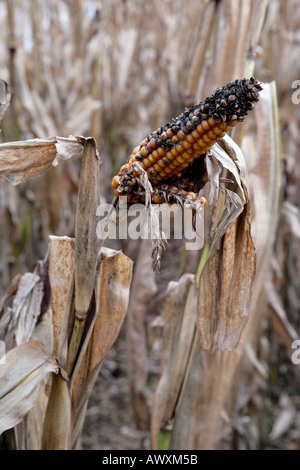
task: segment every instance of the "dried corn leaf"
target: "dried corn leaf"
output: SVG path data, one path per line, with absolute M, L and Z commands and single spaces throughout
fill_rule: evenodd
M 41 442 L 44 419 L 49 397 L 49 386 L 51 383 L 51 377 L 45 377 L 45 379 L 41 382 L 36 400 L 33 407 L 29 411 L 24 418 L 14 430 L 16 435 L 16 439 L 18 444 L 18 450 L 41 450 Z M 31 341 L 38 341 L 42 343 L 45 353 L 50 356 L 52 355 L 53 345 L 53 319 L 51 307 L 50 305 L 48 309 L 43 315 L 36 326 L 31 337 Z
M 14 337 L 14 344 L 20 345 L 30 340 L 39 316 L 44 292 L 43 287 L 43 282 L 40 276 L 35 273 L 24 273 L 26 274 L 16 276 L 3 299 L 3 303 L 11 297 L 14 296 L 12 307 L 7 310 L 7 314 L 3 316 L 3 326 L 0 322 L 0 334 L 6 341 L 13 333 Z
M 71 158 L 81 158 L 83 153 L 83 148 L 82 139 L 78 137 L 78 138 L 74 137 L 71 135 L 67 138 L 57 136 L 56 139 L 57 143 L 55 144 L 56 148 L 57 154 L 55 158 L 52 162 L 53 166 L 57 166 L 60 161 L 67 160 Z
M 57 137 L 50 139 L 34 139 L 23 141 L 0 144 L 0 175 L 12 183 L 13 187 L 29 179 L 41 175 L 47 171 L 52 165 L 56 166 L 59 161 L 73 157 L 77 157 L 82 155 L 84 139 L 69 136 L 69 138 Z
M 209 158 L 212 162 L 208 167 L 208 175 L 210 182 L 210 193 L 209 195 L 211 207 L 211 229 L 213 232 L 213 238 L 211 246 L 210 256 L 229 225 L 234 221 L 243 210 L 246 199 L 244 190 L 244 186 L 247 185 L 247 169 L 245 159 L 238 145 L 231 139 L 229 135 L 225 135 L 222 139 L 211 148 L 207 158 L 209 164 Z M 233 183 L 229 188 L 220 186 L 219 179 L 220 173 L 225 170 L 228 178 Z
M 31 273 L 25 273 L 22 277 L 19 283 L 18 290 L 14 299 L 12 307 L 12 327 L 16 325 L 15 334 L 16 344 L 19 345 L 30 340 L 32 334 L 40 314 L 41 305 L 44 293 L 44 287 L 42 279 L 37 274 Z
M 83 422 L 85 410 L 90 393 L 98 374 L 103 360 L 111 348 L 119 333 L 127 312 L 132 271 L 132 261 L 121 252 L 104 248 L 102 248 L 100 263 L 97 270 L 95 282 L 95 308 L 93 318 L 89 317 L 84 340 L 81 349 L 72 377 L 72 403 L 74 411 L 73 424 L 73 445 L 74 445 L 80 433 Z
M 281 149 L 277 102 L 277 94 L 275 82 L 263 83 L 263 89 L 260 95 L 260 100 L 255 110 L 260 124 L 257 130 L 257 134 L 256 145 L 260 152 L 249 153 L 249 161 L 253 162 L 253 167 L 249 180 L 250 187 L 254 189 L 251 195 L 253 199 L 255 216 L 252 224 L 254 241 L 257 247 L 258 264 L 265 268 L 265 262 L 270 252 L 275 235 L 278 219 L 278 214 L 279 200 L 281 192 L 281 176 L 282 172 L 280 147 Z
M 36 400 L 33 407 L 28 412 L 24 418 L 13 430 L 16 437 L 17 446 L 18 450 L 41 450 L 41 443 L 44 419 L 49 397 L 49 381 L 46 376 L 45 379 L 41 382 Z
M 196 289 L 194 282 L 194 276 L 190 274 L 184 274 L 178 282 L 171 282 L 168 287 L 165 300 L 162 355 L 162 359 L 161 366 L 162 370 L 160 380 L 156 389 L 153 402 L 151 422 L 152 442 L 152 447 L 157 448 L 159 431 L 168 428 L 174 417 L 177 404 L 185 376 L 190 353 L 193 342 L 197 310 L 196 305 L 197 300 Z
M 257 316 L 257 324 L 253 326 L 251 341 L 256 337 L 255 328 L 265 318 L 266 312 L 265 307 L 258 315 L 259 309 L 260 290 L 267 280 L 267 293 L 271 305 L 275 309 L 273 318 L 283 343 L 287 345 L 289 336 L 295 334 L 284 319 L 284 314 L 278 301 L 275 287 L 270 284 L 270 279 L 266 274 L 266 270 L 270 264 L 273 243 L 276 233 L 279 210 L 278 212 L 281 190 L 281 178 L 282 170 L 281 165 L 280 138 L 276 87 L 275 82 L 270 83 L 264 83 L 260 98 L 256 111 L 260 124 L 257 128 L 256 146 L 260 152 L 250 152 L 254 148 L 250 145 L 245 146 L 245 152 L 248 152 L 248 160 L 252 162 L 253 166 L 249 179 L 253 202 L 253 212 L 252 231 L 257 253 L 257 262 L 254 289 L 254 300 L 253 311 Z
M 0 367 L 0 434 L 5 430 L 14 426 L 21 421 L 34 404 L 38 394 L 40 384 L 45 375 L 51 372 L 58 372 L 57 364 L 45 354 L 41 343 L 36 341 L 32 341 L 23 344 L 9 351 L 2 359 Z
M 75 305 L 76 315 L 81 319 L 85 319 L 90 304 L 94 287 L 96 269 L 100 247 L 100 240 L 97 235 L 96 227 L 97 223 L 96 215 L 96 211 L 99 204 L 99 182 L 98 175 L 99 159 L 97 158 L 96 141 L 92 138 L 84 139 L 84 148 L 81 165 L 80 180 L 78 192 L 78 196 L 76 216 L 75 241 Z
M 56 155 L 55 139 L 48 140 L 34 139 L 32 140 L 10 143 L 0 144 L 0 177 L 3 176 L 11 182 L 13 186 L 20 184 L 27 180 L 27 179 L 39 176 L 49 169 Z

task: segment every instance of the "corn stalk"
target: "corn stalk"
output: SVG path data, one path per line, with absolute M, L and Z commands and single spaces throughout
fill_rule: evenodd
M 50 237 L 48 253 L 33 274 L 29 273 L 19 276 L 2 302 L 1 336 L 9 347 L 9 351 L 3 358 L 4 363 L 1 367 L 0 415 L 1 433 L 14 427 L 14 436 L 10 435 L 8 446 L 23 449 L 65 450 L 75 448 L 81 433 L 88 399 L 104 359 L 118 335 L 126 314 L 131 277 L 132 263 L 126 256 L 113 250 L 101 248 L 96 232 L 96 210 L 99 204 L 98 187 L 98 176 L 99 160 L 94 138 L 51 139 L 3 144 L 0 150 L 1 157 L 0 172 L 15 185 L 46 171 L 52 163 L 56 165 L 61 158 L 70 158 L 79 153 L 82 160 L 76 218 L 75 240 L 67 237 Z M 11 309 L 5 306 L 10 297 L 14 298 Z
M 251 229 L 257 251 L 256 276 L 253 290 L 251 314 L 235 351 L 204 352 L 198 341 L 187 347 L 190 356 L 174 414 L 165 431 L 156 412 L 153 447 L 160 429 L 173 448 L 258 448 L 270 443 L 268 423 L 274 424 L 271 446 L 297 446 L 297 418 L 294 397 L 290 397 L 288 410 L 296 417 L 294 429 L 290 419 L 283 425 L 286 409 L 279 402 L 281 391 L 279 377 L 285 381 L 281 367 L 290 371 L 291 341 L 298 337 L 299 323 L 299 170 L 298 159 L 299 137 L 299 107 L 292 102 L 292 83 L 299 78 L 299 37 L 300 13 L 298 0 L 204 1 L 171 2 L 160 0 L 126 2 L 88 1 L 69 2 L 17 1 L 5 3 L 0 11 L 0 59 L 2 78 L 13 87 L 13 102 L 2 122 L 1 141 L 41 139 L 40 155 L 37 142 L 31 142 L 30 151 L 8 148 L 0 163 L 7 165 L 1 176 L 13 182 L 23 179 L 17 159 L 31 163 L 28 169 L 34 177 L 40 164 L 46 172 L 40 177 L 27 180 L 21 185 L 13 186 L 0 179 L 0 243 L 2 247 L 0 269 L 1 327 L 6 328 L 10 318 L 7 302 L 17 293 L 22 271 L 31 275 L 29 284 L 34 302 L 25 301 L 29 312 L 40 298 L 40 273 L 34 272 L 34 263 L 45 256 L 49 245 L 54 267 L 59 265 L 69 281 L 55 285 L 55 269 L 52 276 L 52 296 L 67 296 L 66 287 L 72 284 L 67 302 L 72 303 L 74 259 L 74 235 L 82 146 L 75 138 L 72 152 L 78 155 L 55 167 L 51 164 L 61 140 L 44 136 L 92 135 L 101 146 L 100 196 L 111 200 L 110 179 L 142 138 L 188 106 L 194 104 L 231 79 L 254 75 L 264 83 L 267 91 L 256 116 L 233 130 L 231 137 L 242 149 L 247 162 Z M 179 280 L 182 273 L 195 274 L 195 283 L 206 294 L 208 279 L 212 279 L 216 288 L 217 268 L 229 248 L 239 225 L 237 221 L 208 260 L 212 238 L 202 252 L 186 252 L 180 243 L 169 243 L 159 279 L 148 270 L 144 258 L 149 247 L 145 242 L 138 251 L 135 242 L 121 241 L 120 245 L 136 263 L 133 290 L 130 299 L 128 334 L 128 359 L 135 420 L 138 427 L 147 427 L 151 413 L 150 397 L 153 392 L 153 374 L 149 374 L 149 364 L 160 340 L 153 332 L 160 332 L 169 281 Z M 204 308 L 198 322 L 199 331 L 207 344 L 220 345 L 223 321 L 212 307 L 212 317 L 206 308 L 209 298 L 202 298 L 198 301 Z M 53 345 L 44 338 L 58 337 L 65 301 L 65 297 L 53 325 L 50 309 L 39 326 L 49 358 Z M 6 85 L 0 83 L 0 117 L 9 100 Z M 32 412 L 18 426 L 34 427 L 39 421 Z M 47 404 L 49 383 L 37 401 L 44 413 Z M 65 250 L 57 263 L 53 251 L 56 244 Z M 215 211 L 216 220 L 207 219 L 206 228 L 218 221 L 219 212 Z M 63 240 L 49 239 L 49 234 L 69 236 Z M 169 352 L 162 350 L 162 363 L 165 368 Z M 285 190 L 280 192 L 280 176 L 284 172 Z M 215 192 L 216 199 L 222 212 L 222 194 Z M 19 152 L 16 161 L 6 162 L 14 152 Z M 28 328 L 36 323 L 31 316 Z M 165 326 L 163 334 L 168 339 L 168 332 Z M 38 448 L 41 442 L 35 442 L 32 447 Z M 40 439 L 41 427 L 35 434 Z M 17 298 L 22 297 L 23 284 Z M 279 120 L 277 114 L 276 93 L 278 102 Z M 212 174 L 218 182 L 217 172 Z

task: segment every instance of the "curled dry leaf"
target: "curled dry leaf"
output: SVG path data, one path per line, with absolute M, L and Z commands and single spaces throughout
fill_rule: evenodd
M 56 155 L 55 139 L 48 140 L 38 139 L 32 139 L 32 140 L 1 144 L 0 145 L 0 177 L 3 176 L 15 186 L 33 177 L 39 176 L 49 169 Z
M 41 380 L 50 372 L 58 373 L 58 367 L 55 361 L 48 357 L 44 352 L 42 344 L 36 341 L 31 341 L 18 346 L 7 353 L 1 361 L 0 368 L 0 434 L 7 429 L 13 427 L 23 420 L 25 415 L 33 406 L 37 397 Z
M 0 144 L 0 175 L 10 181 L 14 187 L 31 178 L 39 176 L 46 172 L 52 165 L 56 166 L 60 161 L 75 157 L 82 156 L 83 149 L 86 139 L 79 137 L 68 136 L 70 138 L 56 137 L 49 139 L 30 139 L 30 140 Z
M 210 149 L 207 158 L 212 163 L 208 166 L 208 177 L 210 181 L 210 194 L 209 194 L 211 209 L 211 229 L 213 233 L 213 238 L 211 246 L 211 253 L 218 242 L 225 232 L 227 228 L 238 216 L 243 210 L 246 199 L 244 191 L 243 185 L 247 185 L 247 169 L 245 159 L 240 149 L 234 141 L 226 134 L 223 138 Z M 229 172 L 230 179 L 234 185 L 230 187 L 220 187 L 219 177 L 222 170 Z M 223 192 L 225 197 L 221 197 Z
M 67 160 L 73 157 L 77 158 L 78 157 L 82 157 L 83 151 L 82 138 L 81 140 L 71 135 L 67 138 L 57 136 L 56 139 L 57 143 L 55 144 L 56 148 L 57 154 L 55 158 L 52 163 L 53 166 L 57 166 L 60 161 Z

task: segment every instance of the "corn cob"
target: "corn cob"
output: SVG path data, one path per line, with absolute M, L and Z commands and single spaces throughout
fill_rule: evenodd
M 126 195 L 134 202 L 142 199 L 142 189 L 137 179 L 137 175 L 132 166 L 134 162 L 138 162 L 147 173 L 149 180 L 154 188 L 152 197 L 153 202 L 160 203 L 165 197 L 158 189 L 162 187 L 162 182 L 166 183 L 176 175 L 178 175 L 202 155 L 216 142 L 220 139 L 239 122 L 243 121 L 249 110 L 253 109 L 255 103 L 259 98 L 259 92 L 262 88 L 258 81 L 253 76 L 252 78 L 232 81 L 223 87 L 218 89 L 209 97 L 198 104 L 188 108 L 176 118 L 148 136 L 133 151 L 126 164 L 121 167 L 118 175 L 113 178 L 112 185 L 116 196 Z M 190 198 L 194 200 L 194 193 L 190 193 Z M 167 194 L 167 186 L 164 193 Z

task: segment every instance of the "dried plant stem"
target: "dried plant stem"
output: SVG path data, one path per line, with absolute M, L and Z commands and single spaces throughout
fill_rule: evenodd
M 194 359 L 195 355 L 198 350 L 199 342 L 199 336 L 196 329 L 196 325 L 195 324 L 194 337 L 192 343 L 185 375 L 184 377 L 182 386 L 177 405 L 177 409 L 179 409 L 184 393 L 191 369 L 193 367 Z M 209 255 L 211 246 L 206 245 L 203 250 L 199 263 L 195 279 L 196 285 L 198 288 L 201 275 L 204 267 Z M 168 450 L 170 445 L 171 437 L 171 431 L 169 434 Z
M 75 243 L 75 319 L 68 350 L 67 369 L 67 373 L 69 377 L 72 372 L 79 350 L 94 289 L 94 282 L 98 257 L 100 251 L 99 240 L 95 234 L 96 230 L 95 223 L 95 217 L 97 206 L 99 202 L 98 189 L 98 172 L 99 162 L 97 158 L 97 154 L 96 143 L 94 139 L 90 138 L 84 142 L 84 148 L 81 165 L 80 179 L 78 195 L 76 218 Z
M 68 383 L 60 374 L 52 376 L 52 384 L 45 418 L 43 426 L 41 450 L 66 450 L 70 449 L 71 410 L 71 404 Z

